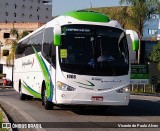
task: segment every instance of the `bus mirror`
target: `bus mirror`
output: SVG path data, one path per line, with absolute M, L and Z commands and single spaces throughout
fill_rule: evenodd
M 132 41 L 131 45 L 132 43 L 132 50 L 134 51 L 138 51 L 139 47 L 139 39 L 138 35 L 135 31 L 131 30 L 126 30 L 126 35 L 127 33 L 130 37 Z
M 60 46 L 61 42 L 61 27 L 59 25 L 55 25 L 54 28 L 54 45 L 56 46 Z

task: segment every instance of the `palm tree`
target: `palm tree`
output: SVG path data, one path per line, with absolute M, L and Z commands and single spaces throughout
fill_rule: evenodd
M 160 9 L 160 5 L 159 0 L 120 0 L 120 4 L 125 4 L 130 5 L 132 6 L 131 11 L 131 13 L 129 17 L 128 16 L 129 20 L 133 26 L 137 29 L 138 33 L 140 39 L 142 39 L 143 32 L 144 22 L 150 19 L 151 18 L 151 14 L 158 13 L 159 13 Z
M 160 4 L 159 0 L 120 0 L 120 4 L 124 4 L 131 5 L 131 13 L 129 17 L 128 18 L 130 22 L 134 27 L 138 33 L 140 40 L 142 39 L 143 34 L 143 30 L 145 21 L 149 20 L 151 18 L 151 14 L 159 13 L 160 11 Z M 138 59 L 138 63 L 140 63 L 140 54 L 141 44 L 139 44 Z
M 12 30 L 11 28 L 10 34 L 16 37 L 16 39 L 12 40 L 11 41 L 11 52 L 7 57 L 6 61 L 7 65 L 11 65 L 9 64 L 13 63 L 14 58 L 16 50 L 17 44 L 18 44 L 18 40 L 24 37 L 30 33 L 28 31 L 24 31 L 20 34 L 17 29 L 13 28 Z

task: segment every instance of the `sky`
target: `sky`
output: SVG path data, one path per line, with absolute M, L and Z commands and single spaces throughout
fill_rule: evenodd
M 52 4 L 53 5 L 52 14 L 54 16 L 64 14 L 66 12 L 76 10 L 84 9 L 89 8 L 92 3 L 92 6 L 93 8 L 98 7 L 104 7 L 115 6 L 119 6 L 119 0 L 51 0 L 53 1 Z

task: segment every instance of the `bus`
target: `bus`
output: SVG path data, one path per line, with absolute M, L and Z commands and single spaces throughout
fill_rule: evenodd
M 115 105 L 120 106 L 124 106 L 128 105 L 130 97 L 129 89 L 130 81 L 130 71 L 129 52 L 128 45 L 132 45 L 132 49 L 136 51 L 138 48 L 138 36 L 136 32 L 131 30 L 124 30 L 117 21 L 111 19 L 107 16 L 98 12 L 86 11 L 73 11 L 57 17 L 20 40 L 19 40 L 16 51 L 14 65 L 14 89 L 20 94 L 20 100 L 24 100 L 34 98 L 38 98 L 42 100 L 42 104 L 46 110 L 50 110 L 56 105 L 68 105 L 97 106 L 102 107 Z

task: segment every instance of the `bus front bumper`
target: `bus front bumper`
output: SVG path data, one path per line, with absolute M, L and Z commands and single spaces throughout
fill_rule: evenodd
M 61 104 L 78 105 L 86 105 L 105 106 L 109 105 L 116 106 L 127 106 L 129 104 L 130 94 L 128 93 L 121 93 L 113 94 L 103 93 L 105 94 L 101 93 L 99 94 L 97 93 L 79 93 L 77 94 L 73 97 L 69 99 L 68 100 L 66 95 L 65 98 L 60 100 L 57 104 Z

